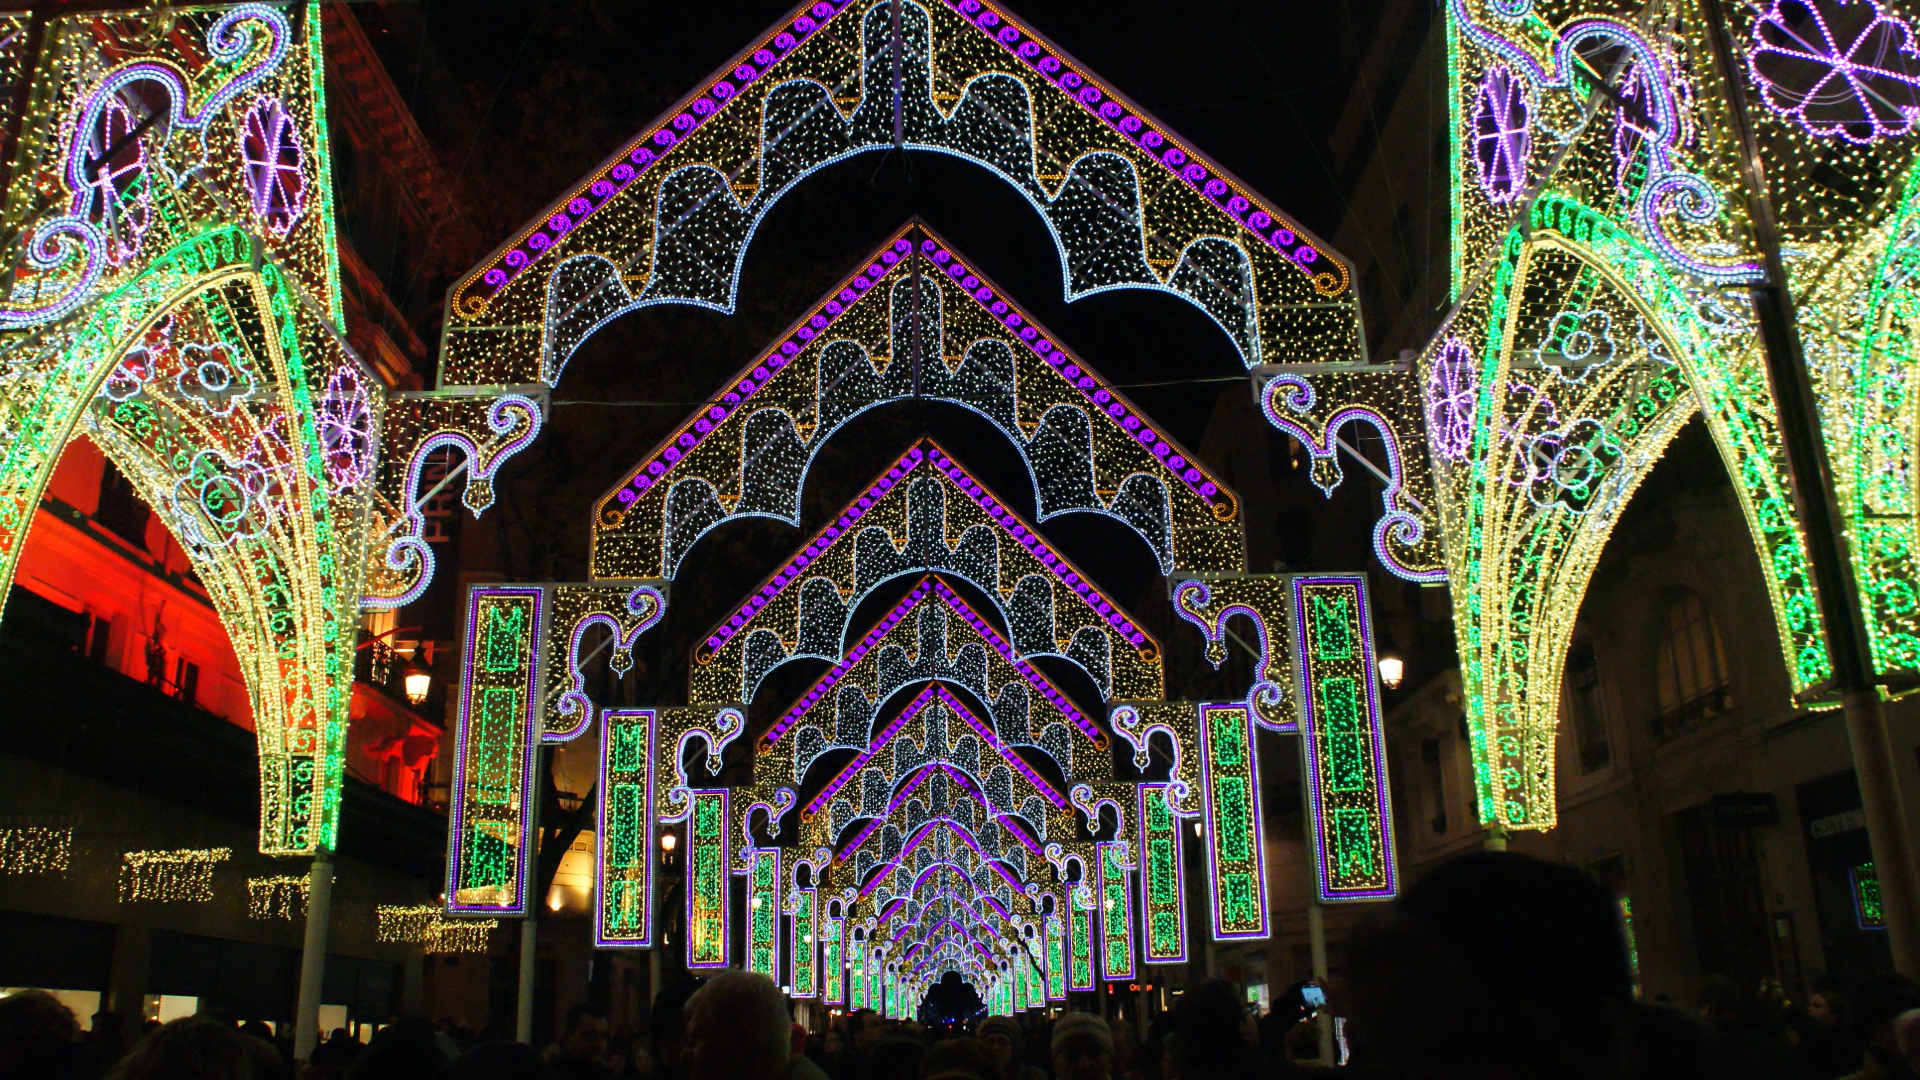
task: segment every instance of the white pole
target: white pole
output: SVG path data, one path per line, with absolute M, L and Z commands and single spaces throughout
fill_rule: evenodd
M 1316 900 L 1309 900 L 1307 911 L 1312 977 L 1324 988 L 1328 980 L 1328 959 L 1323 906 Z M 1334 1057 L 1333 1016 L 1323 1007 L 1317 1015 L 1320 1061 L 1323 1067 L 1332 1066 Z
M 515 1041 L 529 1044 L 533 1042 L 534 987 L 535 981 L 536 951 L 537 905 L 530 905 L 529 913 L 521 922 L 516 1014 Z
M 323 848 L 316 852 L 309 873 L 306 921 L 297 998 L 294 1057 L 301 1062 L 307 1061 L 318 1042 L 318 1027 L 330 915 L 331 893 L 334 881 L 334 869 L 331 852 Z

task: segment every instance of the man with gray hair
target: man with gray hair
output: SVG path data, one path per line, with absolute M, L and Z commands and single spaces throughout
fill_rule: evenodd
M 727 970 L 714 976 L 688 1001 L 685 1057 L 691 1080 L 782 1080 L 788 1072 L 791 1030 L 786 998 L 766 975 Z

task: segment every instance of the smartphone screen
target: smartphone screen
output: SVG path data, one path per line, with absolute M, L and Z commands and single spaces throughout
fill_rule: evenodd
M 1325 992 L 1322 987 L 1309 984 L 1301 988 L 1303 1003 L 1310 1009 L 1316 1010 L 1324 1007 L 1326 1000 Z

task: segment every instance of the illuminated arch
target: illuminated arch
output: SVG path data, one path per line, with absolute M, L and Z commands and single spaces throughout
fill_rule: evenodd
M 1359 355 L 1358 311 L 1345 263 L 1204 156 L 1011 15 L 980 0 L 904 1 L 897 14 L 888 0 L 826 0 L 802 5 L 454 286 L 448 301 L 447 383 L 555 383 L 575 344 L 618 313 L 649 304 L 681 302 L 731 311 L 743 254 L 760 220 L 783 194 L 820 167 L 863 152 L 901 148 L 947 153 L 974 162 L 1011 184 L 1036 208 L 1055 239 L 1068 299 L 1109 288 L 1146 286 L 1183 296 L 1221 325 L 1249 365 Z
M 921 226 L 908 226 L 876 252 L 821 304 L 733 379 L 715 402 L 668 437 L 595 506 L 591 567 L 596 578 L 673 578 L 685 554 L 709 530 L 736 517 L 765 516 L 797 525 L 800 493 L 811 463 L 832 432 L 868 409 L 911 398 L 933 399 L 965 408 L 991 421 L 1020 453 L 1033 482 L 1040 522 L 1070 510 L 1113 516 L 1143 538 L 1164 572 L 1238 568 L 1244 561 L 1238 499 L 1141 413 Z M 919 393 L 913 392 L 917 340 Z
M 747 602 L 712 628 L 694 651 L 692 699 L 750 701 L 765 678 L 786 662 L 805 657 L 835 662 L 845 653 L 852 615 L 875 588 L 900 576 L 934 571 L 969 581 L 991 602 L 1020 656 L 1054 655 L 1083 669 L 1106 699 L 1153 700 L 1164 694 L 1159 646 L 1139 624 L 941 448 L 929 440 L 910 449 L 753 591 Z

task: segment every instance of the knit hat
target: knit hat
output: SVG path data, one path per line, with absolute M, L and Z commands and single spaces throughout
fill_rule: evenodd
M 1113 1050 L 1113 1037 L 1108 1024 L 1098 1016 L 1080 1012 L 1069 1012 L 1056 1021 L 1053 1028 L 1051 1048 L 1056 1053 L 1067 1040 L 1083 1037 L 1092 1039 L 1110 1055 Z
M 989 1035 L 997 1032 L 1006 1036 L 1017 1049 L 1023 1042 L 1023 1034 L 1018 1023 L 1009 1017 L 994 1016 L 985 1019 L 979 1025 L 975 1037 L 984 1041 Z

